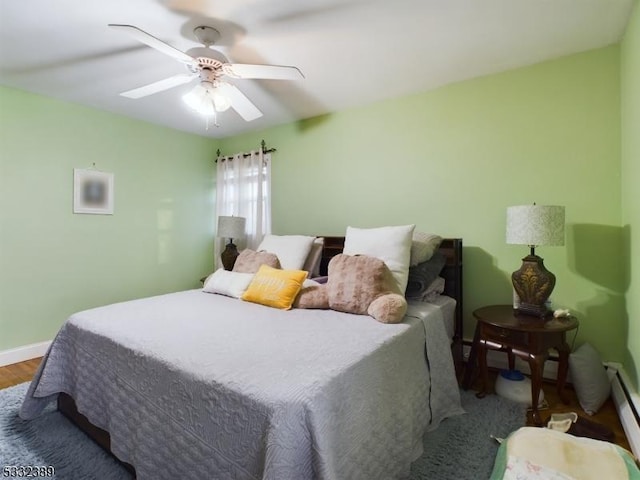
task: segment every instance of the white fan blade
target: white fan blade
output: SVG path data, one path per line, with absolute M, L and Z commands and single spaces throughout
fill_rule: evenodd
M 193 63 L 194 59 L 185 53 L 136 27 L 131 25 L 113 24 L 107 25 L 113 29 L 123 31 L 135 39 L 161 52 L 174 58 L 179 61 L 186 63 Z
M 297 67 L 289 66 L 265 65 L 239 64 L 224 64 L 222 68 L 224 73 L 229 76 L 236 78 L 247 79 L 266 79 L 289 80 L 294 80 L 303 79 L 304 75 Z
M 246 121 L 251 121 L 260 117 L 264 114 L 235 86 L 227 83 L 220 83 L 218 87 L 223 95 L 227 96 L 231 102 L 231 105 L 242 118 Z
M 119 95 L 129 98 L 135 99 L 147 96 L 187 83 L 194 79 L 197 76 L 193 74 L 180 74 L 131 90 L 122 93 Z

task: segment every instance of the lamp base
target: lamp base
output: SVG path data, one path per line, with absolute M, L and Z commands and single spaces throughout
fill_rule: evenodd
M 541 317 L 547 317 L 550 313 L 545 304 L 553 290 L 555 286 L 556 279 L 554 274 L 548 271 L 545 267 L 542 258 L 535 255 L 529 255 L 522 259 L 523 263 L 519 270 L 513 272 L 512 277 L 513 286 L 520 299 L 520 303 L 515 311 L 519 313 Z
M 534 316 L 542 318 L 548 317 L 552 315 L 552 311 L 548 309 L 545 305 L 542 306 L 525 304 L 521 303 L 519 306 L 514 309 L 515 315 L 521 314 L 522 315 Z
M 237 258 L 239 254 L 236 245 L 231 242 L 227 244 L 225 249 L 220 255 L 223 266 L 225 270 L 229 271 L 233 270 L 234 265 Z

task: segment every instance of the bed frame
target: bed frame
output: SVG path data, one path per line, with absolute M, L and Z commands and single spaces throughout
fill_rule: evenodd
M 447 262 L 441 274 L 445 279 L 445 294 L 457 300 L 455 315 L 455 330 L 452 347 L 453 356 L 457 372 L 463 365 L 462 349 L 463 327 L 462 268 L 462 238 L 448 238 L 443 240 L 439 250 L 446 256 Z M 111 454 L 109 432 L 95 426 L 82 414 L 78 411 L 74 399 L 66 393 L 60 393 L 58 399 L 58 409 L 78 427 L 105 450 Z M 326 275 L 328 264 L 332 257 L 342 252 L 344 247 L 344 237 L 326 236 L 321 260 L 320 275 Z M 135 470 L 133 466 L 120 460 L 114 456 L 116 460 L 120 463 L 135 477 Z

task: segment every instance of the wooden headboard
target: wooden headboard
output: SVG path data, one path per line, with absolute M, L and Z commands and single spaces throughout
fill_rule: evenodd
M 463 316 L 462 247 L 462 238 L 447 238 L 443 240 L 439 250 L 447 257 L 447 262 L 441 274 L 445 281 L 445 294 L 455 299 L 457 303 L 455 315 L 454 354 L 455 362 L 462 361 Z M 345 236 L 324 236 L 324 246 L 320 268 L 320 275 L 327 275 L 327 266 L 332 257 L 343 252 Z

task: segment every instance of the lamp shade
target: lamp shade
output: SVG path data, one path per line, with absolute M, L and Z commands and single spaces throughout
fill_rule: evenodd
M 564 246 L 565 206 L 525 205 L 522 206 L 512 206 L 507 208 L 506 235 L 506 242 L 509 244 L 516 244 L 534 246 L 544 245 L 553 246 Z
M 245 230 L 246 220 L 244 217 L 228 216 L 219 216 L 218 219 L 217 236 L 225 238 L 241 238 L 245 236 Z

